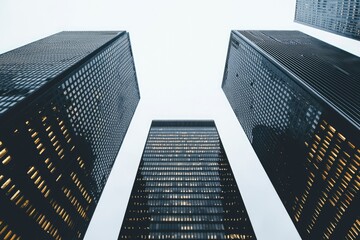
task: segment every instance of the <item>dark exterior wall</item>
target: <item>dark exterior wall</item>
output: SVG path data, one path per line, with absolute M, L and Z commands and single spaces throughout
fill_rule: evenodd
M 213 121 L 153 121 L 144 150 L 119 237 L 119 239 L 256 239 L 253 230 L 220 139 Z
M 356 93 L 360 85 L 355 80 L 358 75 L 357 67 L 360 62 L 358 58 L 299 32 L 283 31 L 232 31 L 222 87 L 229 102 L 283 203 L 303 239 L 353 239 L 357 232 L 359 212 L 359 169 L 360 164 L 359 135 L 359 116 L 356 111 L 358 105 Z M 343 91 L 349 92 L 345 97 Z
M 4 89 L 0 105 L 5 105 L 8 98 L 18 94 L 10 89 L 20 85 L 18 79 L 22 78 L 27 90 L 12 106 L 4 108 L 0 120 L 1 151 L 0 158 L 0 197 L 1 201 L 0 212 L 0 236 L 9 239 L 31 239 L 35 236 L 40 239 L 82 239 L 99 199 L 139 100 L 139 93 L 128 34 L 124 32 L 63 32 L 12 51 L 0 56 L 0 72 L 4 75 L 13 77 L 5 80 L 10 87 Z M 42 79 L 39 84 L 33 80 Z
M 308 0 L 297 0 L 296 3 L 295 18 L 295 22 L 297 22 L 334 33 L 340 35 L 354 39 L 360 40 L 360 2 L 357 0 L 322 0 L 318 1 Z

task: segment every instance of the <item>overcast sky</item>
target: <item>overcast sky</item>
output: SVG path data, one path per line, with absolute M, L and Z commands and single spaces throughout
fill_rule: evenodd
M 298 234 L 255 154 L 221 89 L 221 85 L 231 29 L 271 29 L 275 30 L 288 29 L 300 30 L 360 56 L 360 43 L 356 41 L 293 23 L 295 4 L 295 0 L 259 0 L 255 1 L 233 0 L 113 0 L 64 0 L 60 1 L 50 0 L 0 0 L 0 53 L 4 52 L 63 30 L 127 30 L 130 35 L 140 89 L 141 99 L 126 137 L 84 240 L 117 239 L 149 128 L 152 119 L 214 119 L 239 187 L 255 232 L 259 240 L 266 239 L 286 240 L 300 239 Z

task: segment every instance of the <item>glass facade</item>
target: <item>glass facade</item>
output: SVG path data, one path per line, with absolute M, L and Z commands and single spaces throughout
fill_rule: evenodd
M 356 0 L 320 0 L 316 1 L 312 0 L 297 0 L 296 2 L 295 21 L 304 24 L 324 30 L 340 35 L 358 40 L 360 40 L 360 1 Z
M 153 121 L 148 137 L 132 191 L 120 234 L 118 239 L 256 239 L 243 202 L 221 142 L 213 121 Z
M 300 32 L 292 31 L 232 31 L 222 87 L 238 119 L 296 227 L 303 239 L 357 239 L 360 232 L 360 200 L 358 192 L 360 187 L 360 158 L 359 117 L 360 103 L 359 90 L 360 62 L 359 58 L 311 37 Z
M 0 56 L 0 123 L 0 239 L 82 239 L 87 228 L 130 122 L 140 98 L 128 33 L 124 32 L 61 32 L 4 54 Z

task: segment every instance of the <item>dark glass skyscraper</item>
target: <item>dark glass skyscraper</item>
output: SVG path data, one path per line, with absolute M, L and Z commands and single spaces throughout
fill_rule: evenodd
M 295 22 L 304 24 L 334 33 L 347 37 L 355 39 L 360 41 L 360 1 L 356 0 L 320 0 L 316 1 L 312 0 L 296 0 Z
M 0 239 L 82 239 L 98 201 L 139 100 L 139 92 L 128 34 L 124 32 L 61 32 L 4 54 L 0 55 L 0 213 Z
M 359 196 L 360 180 L 360 139 L 359 135 L 360 117 L 360 58 L 297 31 L 232 31 L 222 87 L 238 119 L 289 214 L 303 239 L 357 239 L 360 232 L 360 200 Z
M 253 230 L 228 161 L 214 123 L 213 121 L 153 121 L 148 137 L 130 198 L 120 234 L 119 239 L 256 239 Z

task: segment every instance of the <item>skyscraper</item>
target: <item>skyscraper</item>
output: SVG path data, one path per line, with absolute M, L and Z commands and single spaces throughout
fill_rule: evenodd
M 360 58 L 297 31 L 232 31 L 222 87 L 238 119 L 296 227 L 303 239 L 357 239 L 360 232 L 360 199 L 358 194 L 360 186 L 360 141 L 359 133 L 360 119 Z
M 95 208 L 140 98 L 128 33 L 124 32 L 62 32 L 0 55 L 0 204 L 0 239 L 82 239 Z
M 118 239 L 256 239 L 232 172 L 220 139 L 213 121 L 153 121 L 150 130 L 127 208 L 120 234 Z
M 295 22 L 296 22 L 311 26 L 347 37 L 355 39 L 360 41 L 360 2 L 357 0 L 323 0 L 319 1 L 307 0 L 296 0 Z

